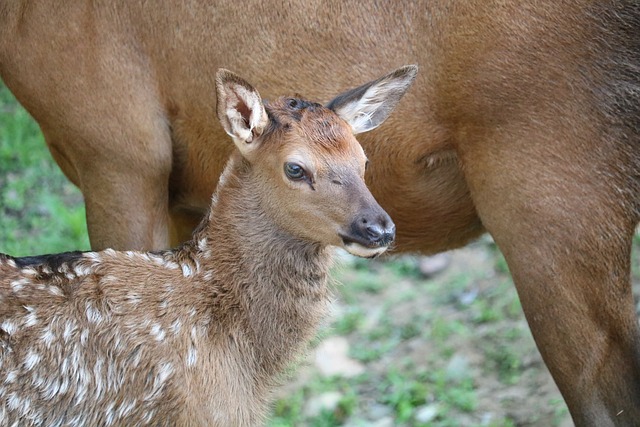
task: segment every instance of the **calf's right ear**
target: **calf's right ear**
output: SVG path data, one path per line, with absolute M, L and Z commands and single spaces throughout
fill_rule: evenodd
M 339 95 L 325 106 L 332 110 L 339 116 L 350 124 L 354 134 L 365 132 L 374 129 L 383 123 L 409 88 L 415 79 L 418 69 L 417 65 L 406 65 L 382 77 Z
M 226 133 L 230 135 L 243 156 L 249 159 L 258 144 L 256 140 L 263 132 L 268 123 L 268 117 L 259 93 L 245 80 L 228 70 L 220 69 L 216 75 L 217 109 L 217 115 Z

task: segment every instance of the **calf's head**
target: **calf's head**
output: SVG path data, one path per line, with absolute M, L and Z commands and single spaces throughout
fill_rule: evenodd
M 357 256 L 372 257 L 383 253 L 395 239 L 395 226 L 389 216 L 378 204 L 365 185 L 364 174 L 367 161 L 366 155 L 353 135 L 376 128 L 385 120 L 414 80 L 417 70 L 417 66 L 405 66 L 381 78 L 339 95 L 325 106 L 297 97 L 281 97 L 265 105 L 257 91 L 246 81 L 225 69 L 217 72 L 217 112 L 221 123 L 250 167 L 260 187 L 259 192 L 268 215 L 282 228 L 297 237 L 328 245 L 338 246 Z

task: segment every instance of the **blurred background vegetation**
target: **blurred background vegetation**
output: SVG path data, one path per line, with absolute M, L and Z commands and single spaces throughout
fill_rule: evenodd
M 0 81 L 0 252 L 18 256 L 49 253 L 71 250 L 84 250 L 89 248 L 85 219 L 83 200 L 80 192 L 68 181 L 50 156 L 38 126 L 23 108 L 18 104 L 5 86 Z
M 490 238 L 483 238 L 469 247 L 444 255 L 448 267 L 425 273 L 424 258 L 406 256 L 374 261 L 355 259 L 343 253 L 333 273 L 336 295 L 331 318 L 323 328 L 309 351 L 282 381 L 268 426 L 273 427 L 296 426 L 570 426 L 567 410 L 537 351 L 527 326 L 504 260 Z M 52 159 L 37 125 L 0 82 L 0 252 L 17 256 L 89 249 L 82 195 L 64 176 Z M 634 267 L 638 262 L 637 249 L 634 253 Z

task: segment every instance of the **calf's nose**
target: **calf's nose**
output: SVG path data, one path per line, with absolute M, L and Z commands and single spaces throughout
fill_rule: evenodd
M 395 238 L 395 225 L 386 212 L 375 214 L 366 214 L 359 218 L 355 227 L 356 229 L 356 233 L 373 245 L 386 246 L 392 243 Z

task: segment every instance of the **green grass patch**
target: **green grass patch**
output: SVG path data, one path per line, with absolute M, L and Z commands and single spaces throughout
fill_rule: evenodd
M 89 249 L 83 200 L 80 192 L 66 178 L 52 159 L 38 126 L 23 108 L 15 100 L 7 88 L 0 84 L 0 252 L 17 256 Z

